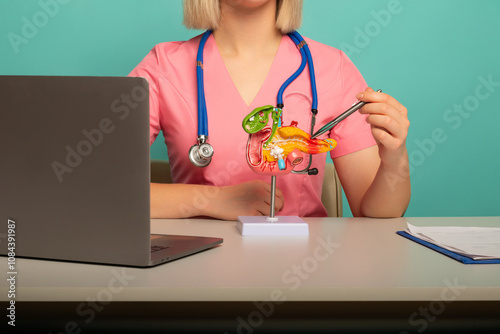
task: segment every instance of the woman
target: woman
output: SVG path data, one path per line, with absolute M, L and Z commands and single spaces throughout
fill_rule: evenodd
M 268 215 L 270 210 L 270 177 L 256 174 L 247 165 L 245 151 L 247 135 L 241 128 L 241 121 L 252 109 L 269 104 L 276 105 L 276 95 L 282 83 L 299 67 L 301 56 L 294 43 L 286 34 L 300 26 L 302 0 L 184 0 L 184 22 L 187 27 L 213 30 L 204 47 L 204 78 L 209 130 L 209 141 L 216 151 L 209 166 L 202 168 L 193 166 L 188 159 L 189 148 L 197 141 L 197 100 L 195 62 L 201 35 L 185 42 L 170 42 L 157 45 L 129 75 L 146 77 L 150 85 L 150 108 L 151 144 L 161 129 L 165 136 L 174 184 L 151 184 L 151 218 L 174 218 L 196 216 L 206 216 L 234 221 L 239 215 Z M 354 216 L 395 217 L 403 215 L 410 200 L 410 185 L 406 139 L 409 123 L 405 107 L 392 97 L 369 88 L 357 70 L 343 52 L 306 38 L 314 61 L 318 91 L 318 111 L 315 129 L 318 129 L 359 100 L 369 103 L 320 138 L 331 137 L 339 143 L 331 155 Z M 275 209 L 280 215 L 326 216 L 326 211 L 321 202 L 321 187 L 325 163 L 325 156 L 316 156 L 312 165 L 320 170 L 318 175 L 290 174 L 277 177 L 277 192 Z M 286 90 L 284 96 L 283 124 L 298 121 L 298 127 L 307 131 L 311 123 L 311 90 L 307 68 Z M 303 169 L 305 162 L 295 168 Z

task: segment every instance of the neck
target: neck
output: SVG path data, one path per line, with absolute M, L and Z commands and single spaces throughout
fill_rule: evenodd
M 224 55 L 233 56 L 263 54 L 275 54 L 282 38 L 281 32 L 275 27 L 276 1 L 271 0 L 255 7 L 229 3 L 230 1 L 221 0 L 221 20 L 219 28 L 214 33 L 214 37 L 220 52 Z

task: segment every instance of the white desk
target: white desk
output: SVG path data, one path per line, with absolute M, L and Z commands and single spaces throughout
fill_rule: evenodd
M 17 289 L 16 302 L 68 302 L 79 303 L 91 300 L 121 302 L 161 302 L 165 303 L 208 302 L 247 303 L 257 301 L 287 301 L 276 305 L 336 303 L 346 305 L 354 303 L 387 302 L 402 306 L 400 302 L 413 303 L 404 314 L 408 318 L 417 305 L 425 305 L 433 301 L 444 301 L 449 310 L 462 302 L 473 302 L 477 305 L 500 305 L 500 265 L 465 265 L 398 235 L 394 232 L 405 229 L 406 221 L 418 226 L 433 225 L 453 225 L 500 226 L 500 217 L 451 218 L 410 218 L 388 219 L 330 218 L 306 218 L 311 230 L 308 237 L 241 237 L 236 228 L 236 223 L 212 220 L 152 220 L 152 232 L 160 234 L 179 234 L 223 237 L 224 241 L 221 246 L 169 263 L 147 269 L 130 268 L 26 259 L 17 259 Z M 3 278 L 0 298 L 3 302 L 8 299 Z M 0 266 L 6 268 L 6 258 L 1 257 Z

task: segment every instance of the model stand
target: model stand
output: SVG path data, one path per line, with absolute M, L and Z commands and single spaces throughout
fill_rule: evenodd
M 271 178 L 271 201 L 270 216 L 238 216 L 237 228 L 243 236 L 305 236 L 309 235 L 308 224 L 299 217 L 297 216 L 275 216 L 275 203 L 276 181 L 276 177 L 274 174 Z

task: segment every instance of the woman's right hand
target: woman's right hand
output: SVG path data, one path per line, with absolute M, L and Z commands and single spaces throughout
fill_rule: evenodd
M 210 216 L 218 219 L 229 220 L 237 220 L 237 216 L 268 216 L 270 212 L 271 185 L 261 180 L 255 180 L 236 185 L 220 187 L 220 193 L 212 199 L 208 214 Z M 275 206 L 275 212 L 279 212 L 282 208 L 284 203 L 282 191 L 276 187 Z

